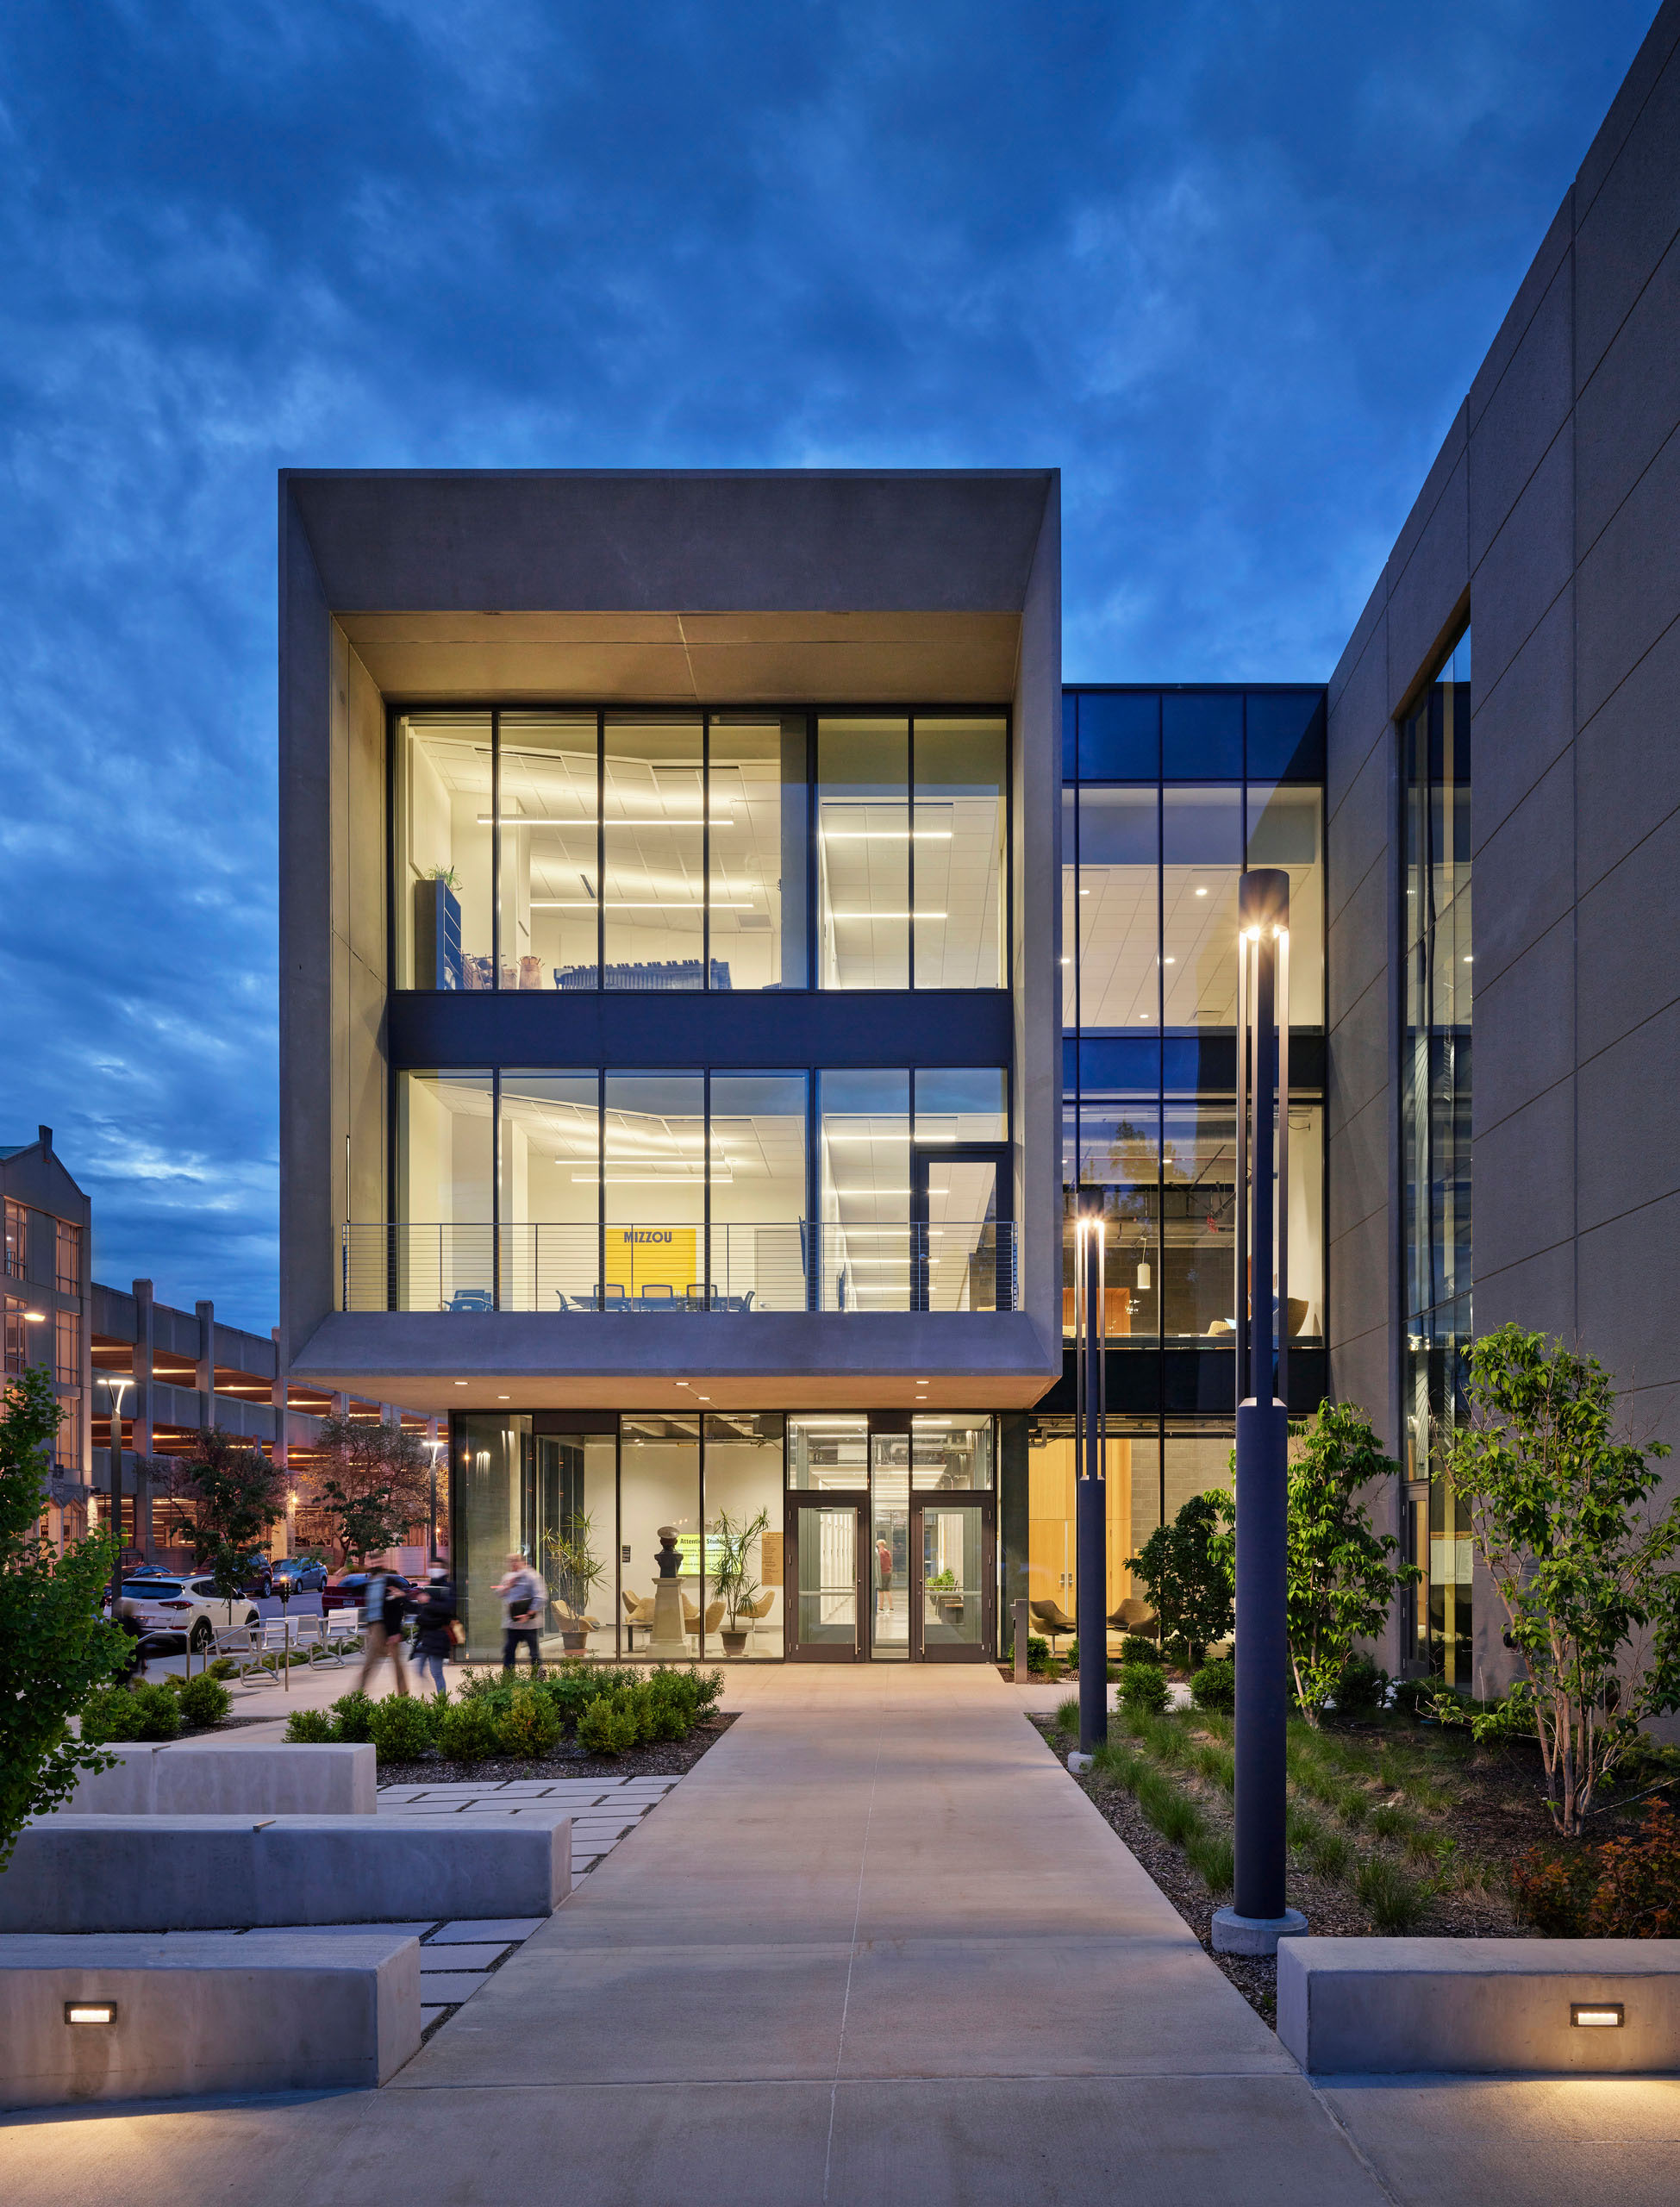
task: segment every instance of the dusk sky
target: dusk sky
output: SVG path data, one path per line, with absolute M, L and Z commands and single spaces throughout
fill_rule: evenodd
M 1295 0 L 1295 4 L 738 4 L 571 6 L 557 0 L 10 0 L 0 16 L 0 427 L 4 443 L 0 710 L 0 1142 L 31 1138 L 40 1121 L 95 1202 L 96 1272 L 266 1330 L 276 1315 L 275 470 L 280 466 L 1059 466 L 1062 470 L 1068 679 L 1323 678 L 1333 665 L 1469 380 L 1649 22 L 1654 0 Z

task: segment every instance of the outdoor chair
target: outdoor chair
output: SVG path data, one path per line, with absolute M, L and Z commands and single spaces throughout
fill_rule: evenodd
M 494 1306 L 493 1292 L 489 1289 L 461 1289 L 454 1291 L 445 1307 L 453 1313 L 490 1312 Z
M 638 1627 L 651 1635 L 653 1621 L 653 1604 L 652 1597 L 640 1597 L 625 1591 L 621 1597 L 627 1614 L 629 1653 L 634 1653 L 634 1633 Z
M 1115 1611 L 1109 1614 L 1108 1623 L 1115 1630 L 1152 1639 L 1159 1630 L 1159 1619 L 1146 1602 L 1137 1597 L 1129 1597 L 1122 1599 Z
M 293 1649 L 309 1653 L 312 1662 L 325 1650 L 324 1618 L 315 1615 L 305 1613 L 291 1622 Z
M 1077 1621 L 1065 1614 L 1053 1599 L 1039 1599 L 1029 1602 L 1031 1616 L 1052 1639 L 1052 1654 L 1055 1650 L 1055 1641 L 1058 1636 L 1077 1633 Z
M 230 1661 L 234 1666 L 234 1676 L 236 1682 L 249 1689 L 252 1672 L 259 1668 L 256 1638 L 249 1626 L 224 1628 L 215 1633 L 213 1641 L 213 1660 Z
M 361 1635 L 361 1629 L 357 1612 L 353 1609 L 340 1609 L 330 1612 L 324 1620 L 325 1629 L 322 1645 L 322 1654 L 330 1654 L 340 1666 Z

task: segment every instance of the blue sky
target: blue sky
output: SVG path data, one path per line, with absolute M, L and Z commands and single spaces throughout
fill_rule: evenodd
M 576 7 L 559 0 L 11 0 L 0 16 L 0 1142 L 47 1122 L 96 1204 L 96 1272 L 266 1329 L 276 1275 L 274 470 L 302 466 L 1059 465 L 1065 472 L 1065 669 L 1070 679 L 1314 678 L 1328 672 L 1458 400 L 1649 22 L 1652 0 L 1269 0 L 1269 4 L 877 4 L 872 0 Z

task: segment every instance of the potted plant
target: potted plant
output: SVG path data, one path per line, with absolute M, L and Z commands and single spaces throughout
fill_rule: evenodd
M 960 1616 L 964 1607 L 964 1599 L 953 1572 L 948 1567 L 931 1576 L 927 1582 L 927 1590 L 934 1594 L 938 1609 L 952 1616 Z
M 768 1526 L 768 1511 L 762 1510 L 749 1522 L 736 1522 L 724 1510 L 720 1510 L 711 1530 L 718 1561 L 712 1579 L 717 1596 L 724 1602 L 727 1620 L 721 1634 L 726 1656 L 737 1659 L 744 1655 L 753 1622 L 753 1607 L 761 1589 L 752 1570 L 752 1549 Z M 745 1611 L 747 1622 L 740 1622 Z
M 555 1597 L 562 1607 L 558 1627 L 564 1648 L 571 1654 L 582 1653 L 586 1647 L 588 1627 L 587 1610 L 591 1591 L 605 1572 L 606 1564 L 594 1554 L 592 1516 L 576 1512 L 564 1521 L 562 1530 L 547 1534 L 544 1544 L 555 1582 Z

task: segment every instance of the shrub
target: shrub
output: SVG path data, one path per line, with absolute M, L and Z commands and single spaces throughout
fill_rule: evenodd
M 332 1705 L 338 1721 L 336 1735 L 341 1741 L 358 1744 L 369 1742 L 372 1738 L 371 1722 L 375 1704 L 366 1694 L 357 1688 L 340 1697 Z
M 1204 1831 L 1192 1835 L 1184 1845 L 1185 1856 L 1210 1892 L 1216 1896 L 1232 1890 L 1234 1882 L 1233 1844 L 1229 1837 Z
M 178 1706 L 182 1720 L 196 1726 L 211 1726 L 220 1722 L 229 1709 L 232 1698 L 227 1688 L 217 1679 L 206 1672 L 185 1681 L 179 1690 Z
M 493 1720 L 495 1743 L 503 1753 L 521 1758 L 532 1758 L 547 1752 L 561 1736 L 561 1719 L 550 1697 L 534 1685 L 514 1686 L 505 1704 L 497 1710 Z
M 1611 1839 L 1596 1849 L 1598 1879 L 1587 1915 L 1587 1935 L 1621 1938 L 1670 1938 L 1680 1934 L 1680 1819 L 1663 1803 L 1652 1803 L 1645 1811 L 1638 1837 Z
M 585 1706 L 578 1721 L 578 1744 L 588 1754 L 611 1756 L 635 1745 L 638 1728 L 634 1713 L 622 1706 L 620 1697 L 601 1696 Z
M 1049 1641 L 1045 1638 L 1029 1635 L 1027 1643 L 1028 1674 L 1043 1674 L 1047 1668 L 1050 1658 Z
M 1202 1779 L 1218 1786 L 1228 1795 L 1234 1793 L 1234 1754 L 1228 1748 L 1208 1743 L 1198 1743 L 1190 1751 L 1192 1766 Z
M 1165 1710 L 1168 1699 L 1167 1683 L 1161 1666 L 1155 1664 L 1122 1665 L 1120 1688 L 1121 1702 L 1129 1710 L 1158 1713 Z
M 1509 1882 L 1514 1910 L 1518 1917 L 1548 1936 L 1577 1937 L 1584 1935 L 1587 1911 L 1592 1897 L 1592 1863 L 1586 1853 L 1564 1857 L 1535 1846 L 1514 1857 L 1509 1868 Z
M 1396 1713 L 1415 1721 L 1428 1715 L 1437 1684 L 1431 1677 L 1396 1680 L 1391 1689 L 1390 1704 Z
M 1405 1936 L 1414 1930 L 1424 1914 L 1427 1899 L 1425 1889 L 1396 1864 L 1382 1857 L 1372 1857 L 1363 1863 L 1354 1881 L 1358 1898 L 1367 1909 L 1378 1932 L 1385 1935 Z
M 1339 1878 L 1345 1873 L 1351 1854 L 1350 1844 L 1344 1835 L 1325 1828 L 1303 1849 L 1309 1866 L 1317 1874 L 1333 1879 Z
M 1164 1652 L 1156 1641 L 1136 1634 L 1127 1634 L 1122 1639 L 1118 1658 L 1121 1665 L 1135 1662 L 1140 1662 L 1161 1665 L 1165 1660 Z
M 1147 1766 L 1144 1757 L 1134 1749 L 1113 1741 L 1105 1741 L 1093 1750 L 1092 1773 L 1112 1779 L 1129 1791 L 1134 1791 L 1141 1774 Z
M 430 1705 L 416 1697 L 393 1694 L 373 1704 L 367 1722 L 378 1762 L 413 1760 L 425 1754 L 433 1745 L 432 1714 Z
M 1055 1726 L 1060 1733 L 1077 1736 L 1080 1728 L 1080 1705 L 1077 1697 L 1070 1697 L 1059 1704 L 1055 1714 Z
M 1402 1837 L 1413 1829 L 1413 1820 L 1399 1807 L 1383 1804 L 1372 1810 L 1370 1816 L 1370 1828 L 1379 1838 L 1396 1839 Z
M 1286 1841 L 1290 1848 L 1304 1851 L 1322 1834 L 1323 1827 L 1317 1817 L 1298 1803 L 1291 1801 L 1286 1804 Z
M 223 1656 L 216 1658 L 209 1666 L 205 1674 L 214 1679 L 225 1680 L 235 1675 L 238 1666 L 232 1658 Z
M 101 1741 L 160 1741 L 178 1738 L 181 1729 L 181 1710 L 176 1693 L 160 1684 L 105 1689 L 93 1696 L 83 1711 L 83 1737 Z
M 434 1704 L 433 1717 L 433 1736 L 439 1751 L 447 1760 L 468 1764 L 482 1760 L 497 1751 L 497 1719 L 494 1705 L 482 1695 L 465 1701 Z
M 294 1711 L 289 1718 L 284 1736 L 288 1741 L 295 1743 L 320 1744 L 334 1742 L 338 1738 L 337 1729 L 331 1716 L 326 1710 L 309 1709 Z
M 1235 1688 L 1234 1660 L 1230 1658 L 1216 1658 L 1204 1664 L 1193 1673 L 1190 1682 L 1192 1699 L 1197 1707 L 1227 1713 L 1234 1709 Z
M 1357 1654 L 1349 1658 L 1336 1685 L 1333 1696 L 1334 1712 L 1340 1722 L 1368 1722 L 1376 1720 L 1386 1704 L 1390 1684 L 1389 1673 L 1364 1654 Z

